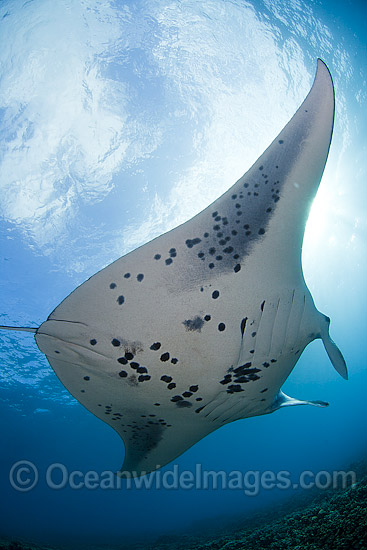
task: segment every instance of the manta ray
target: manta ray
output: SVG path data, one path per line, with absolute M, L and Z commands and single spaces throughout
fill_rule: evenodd
M 125 458 L 119 475 L 138 477 L 166 465 L 208 434 L 227 423 L 244 418 L 271 413 L 285 406 L 308 404 L 323 407 L 329 405 L 322 401 L 303 401 L 286 396 L 281 389 L 307 344 L 321 338 L 332 365 L 347 380 L 347 369 L 343 356 L 329 335 L 330 319 L 318 311 L 304 280 L 301 262 L 302 241 L 309 211 L 319 185 L 330 147 L 334 116 L 334 90 L 331 76 L 324 62 L 318 59 L 315 79 L 309 94 L 289 122 L 245 175 L 220 197 L 192 219 L 122 257 L 95 274 L 64 299 L 38 328 L 0 327 L 34 332 L 37 344 L 62 383 L 84 407 L 116 430 L 125 444 Z

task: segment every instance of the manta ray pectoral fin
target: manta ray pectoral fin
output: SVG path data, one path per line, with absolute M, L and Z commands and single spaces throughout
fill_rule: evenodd
M 290 397 L 280 390 L 276 398 L 269 411 L 269 412 L 273 412 L 281 408 L 289 406 L 302 405 L 311 405 L 323 408 L 329 406 L 329 403 L 323 401 L 317 400 L 300 400 Z
M 326 335 L 322 335 L 322 340 L 326 351 L 329 357 L 332 364 L 337 372 L 346 380 L 348 380 L 348 372 L 346 364 L 343 356 L 341 352 L 335 343 L 331 338 L 328 332 Z
M 330 337 L 328 333 L 327 336 L 322 338 L 325 349 L 329 357 L 332 364 L 337 372 L 346 380 L 348 380 L 348 372 L 346 364 L 343 356 L 341 352 L 335 343 Z
M 329 332 L 330 319 L 326 316 L 323 316 L 324 322 L 321 327 L 320 336 L 323 342 L 325 349 L 332 364 L 337 372 L 346 380 L 348 380 L 348 372 L 345 360 L 341 352 L 335 343 L 331 338 Z

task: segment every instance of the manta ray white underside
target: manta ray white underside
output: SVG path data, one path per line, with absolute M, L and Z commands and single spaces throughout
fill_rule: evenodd
M 221 197 L 191 220 L 124 256 L 94 275 L 70 294 L 35 332 L 36 342 L 61 381 L 74 397 L 96 416 L 114 428 L 124 440 L 126 454 L 120 475 L 140 476 L 165 465 L 212 431 L 234 420 L 272 412 L 283 406 L 301 404 L 328 405 L 323 402 L 307 402 L 289 398 L 280 390 L 305 347 L 316 338 L 321 338 L 334 367 L 346 379 L 347 371 L 342 355 L 329 336 L 329 319 L 317 311 L 303 277 L 301 262 L 301 250 L 305 224 L 325 166 L 331 140 L 334 115 L 334 94 L 331 76 L 325 64 L 318 59 L 317 73 L 312 89 L 294 116 L 250 170 Z

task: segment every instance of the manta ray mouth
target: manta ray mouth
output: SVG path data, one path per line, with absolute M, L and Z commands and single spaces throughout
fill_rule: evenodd
M 90 366 L 96 363 L 100 364 L 103 361 L 110 360 L 110 357 L 96 350 L 90 342 L 88 334 L 91 328 L 86 323 L 61 319 L 49 319 L 38 328 L 36 332 L 35 337 L 38 347 L 48 358 L 52 358 L 82 366 L 88 365 Z

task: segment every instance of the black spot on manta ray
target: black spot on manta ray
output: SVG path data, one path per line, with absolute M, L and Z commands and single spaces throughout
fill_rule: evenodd
M 160 360 L 163 362 L 165 362 L 169 360 L 170 356 L 171 355 L 167 352 L 163 353 L 160 357 Z
M 201 328 L 202 328 L 204 324 L 204 320 L 201 317 L 197 316 L 193 318 L 195 319 L 186 320 L 182 323 L 185 327 L 187 331 L 196 331 L 201 332 Z
M 121 305 L 125 302 L 125 299 L 123 295 L 120 295 L 117 299 L 118 304 Z
M 162 375 L 160 379 L 165 382 L 168 383 L 172 381 L 172 377 L 168 375 Z
M 116 283 L 112 283 L 109 285 L 110 289 L 112 289 L 116 288 L 117 284 L 116 286 Z
M 121 343 L 118 339 L 114 338 L 111 342 L 111 343 L 114 347 L 118 347 L 122 344 Z
M 154 259 L 157 260 L 161 259 L 161 255 L 159 254 L 155 254 Z
M 243 318 L 241 322 L 241 333 L 242 337 L 243 337 L 246 325 L 247 320 L 247 316 L 246 318 Z
M 172 264 L 173 262 L 174 261 L 170 258 L 169 258 L 165 260 L 165 264 L 168 265 Z
M 97 340 L 95 339 L 91 339 L 90 342 L 91 345 L 93 346 L 97 344 Z
M 222 332 L 224 331 L 226 327 L 224 323 L 222 322 L 218 324 L 218 329 L 221 333 Z
M 259 372 L 259 370 L 255 368 L 250 368 L 252 364 L 251 362 L 248 362 L 243 365 L 241 365 L 237 367 L 232 371 L 237 374 L 247 374 L 251 372 Z
M 191 239 L 187 239 L 185 242 L 185 243 L 188 248 L 192 248 L 195 245 L 200 243 L 201 241 L 201 239 L 197 237 L 198 238 Z
M 232 375 L 228 374 L 226 375 L 225 375 L 223 379 L 220 382 L 220 384 L 224 385 L 229 384 L 232 380 Z
M 142 282 L 144 278 L 144 274 L 140 273 L 139 273 L 136 278 L 137 278 L 137 280 L 138 282 Z
M 155 342 L 157 343 L 153 343 L 150 347 L 151 350 L 156 351 L 160 349 L 161 345 L 161 343 L 159 342 Z
M 177 364 L 178 363 L 178 359 L 176 358 L 172 358 L 171 361 L 172 364 Z
M 121 357 L 116 360 L 121 364 L 125 365 L 129 362 L 128 361 L 125 357 Z
M 121 378 L 126 378 L 128 376 L 126 371 L 123 370 L 118 373 Z
M 90 379 L 90 377 L 88 376 L 84 376 L 84 378 L 82 378 L 86 381 L 89 381 Z
M 124 278 L 127 279 L 131 277 L 131 274 L 128 272 L 124 274 Z
M 189 388 L 190 391 L 193 392 L 197 392 L 198 390 L 198 385 L 191 385 Z
M 184 400 L 180 401 L 182 400 L 176 402 L 176 406 L 180 408 L 185 408 L 192 407 L 192 403 L 188 401 Z
M 217 299 L 219 296 L 219 292 L 220 291 L 216 290 L 212 292 L 212 297 L 213 299 Z
M 143 382 L 151 379 L 151 376 L 149 375 L 141 375 L 138 377 L 138 381 L 141 382 Z
M 235 381 L 238 383 L 247 383 L 251 380 L 248 377 L 244 376 L 239 376 L 241 377 L 237 377 Z
M 130 352 L 126 352 L 125 354 L 125 358 L 129 361 L 131 361 L 134 357 L 133 353 Z
M 227 393 L 231 394 L 233 393 L 240 392 L 244 391 L 241 386 L 240 384 L 233 384 L 227 388 Z

